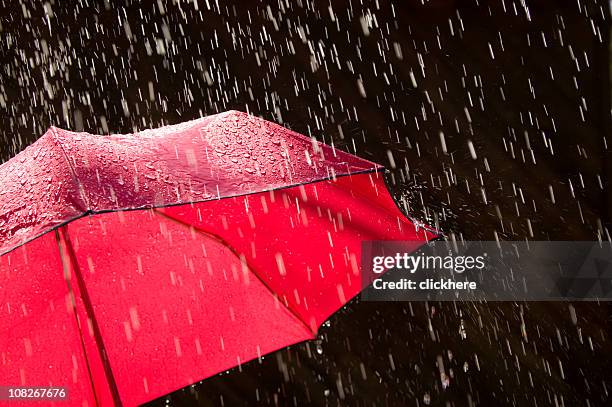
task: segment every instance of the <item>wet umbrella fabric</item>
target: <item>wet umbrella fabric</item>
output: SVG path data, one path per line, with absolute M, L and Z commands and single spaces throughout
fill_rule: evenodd
M 386 189 L 379 166 L 245 113 L 232 111 L 172 126 L 126 135 L 98 136 L 52 128 L 31 146 L 0 167 L 0 382 L 7 386 L 67 386 L 71 405 L 140 404 L 291 344 L 314 338 L 319 325 L 360 291 L 360 247 L 362 240 L 411 240 L 416 249 L 435 234 L 416 226 L 399 211 Z

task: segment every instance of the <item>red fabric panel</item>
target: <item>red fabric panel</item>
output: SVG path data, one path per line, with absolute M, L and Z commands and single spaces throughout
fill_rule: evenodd
M 314 331 L 335 311 L 360 292 L 362 287 L 360 271 L 361 261 L 361 241 L 366 240 L 399 240 L 414 241 L 414 250 L 437 235 L 418 228 L 401 213 L 390 196 L 380 173 L 371 173 L 343 177 L 336 180 L 314 183 L 298 187 L 187 206 L 170 207 L 162 209 L 165 214 L 197 228 L 219 236 L 246 258 L 249 265 L 300 317 Z
M 135 211 L 97 215 L 75 221 L 67 227 L 88 291 L 122 401 L 127 405 L 134 405 L 153 399 L 270 352 L 297 342 L 312 338 L 311 332 L 271 293 L 233 252 L 215 240 L 150 211 Z
M 332 176 L 377 168 L 375 164 L 317 142 L 274 123 L 236 111 L 231 111 L 172 126 L 168 126 L 131 135 L 98 136 L 55 129 L 56 134 L 68 156 L 77 178 L 86 194 L 88 209 L 95 211 L 124 208 L 147 207 L 190 202 L 254 192 L 313 181 Z
M 46 401 L 34 403 L 0 401 L 2 405 L 29 405 L 94 406 L 95 402 L 91 383 L 75 316 L 69 295 L 67 282 L 65 281 L 59 249 L 54 233 L 48 233 L 0 258 L 0 386 L 65 386 L 69 388 L 69 400 L 53 403 Z

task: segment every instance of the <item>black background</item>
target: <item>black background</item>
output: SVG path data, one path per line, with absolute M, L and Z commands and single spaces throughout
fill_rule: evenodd
M 522 1 L 444 0 L 388 2 L 283 0 L 269 3 L 204 0 L 192 1 L 71 1 L 29 2 L 2 0 L 1 31 L 0 117 L 2 138 L 1 155 L 5 161 L 40 136 L 50 125 L 96 133 L 125 133 L 233 109 L 253 113 L 391 168 L 387 181 L 400 204 L 414 216 L 435 225 L 459 239 L 495 239 L 584 240 L 609 239 L 611 199 L 610 176 L 610 21 L 607 1 Z M 612 349 L 612 308 L 606 303 L 367 303 L 356 300 L 320 329 L 320 340 L 291 347 L 155 401 L 151 405 L 234 405 L 259 403 L 263 405 L 496 405 L 610 405 Z M 442 389 L 439 360 L 450 377 L 450 387 Z M 439 132 L 443 132 L 447 153 L 443 151 Z

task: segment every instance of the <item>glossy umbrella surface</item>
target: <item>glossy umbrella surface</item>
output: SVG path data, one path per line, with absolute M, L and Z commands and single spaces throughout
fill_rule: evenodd
M 71 405 L 140 404 L 289 345 L 315 337 L 319 325 L 361 291 L 360 257 L 361 243 L 366 240 L 409 240 L 415 250 L 437 234 L 423 225 L 416 225 L 402 214 L 387 191 L 380 166 L 338 150 L 264 120 L 235 110 L 171 126 L 127 135 L 101 136 L 50 128 L 44 136 L 0 168 L 0 358 L 0 382 L 12 386 L 67 386 Z

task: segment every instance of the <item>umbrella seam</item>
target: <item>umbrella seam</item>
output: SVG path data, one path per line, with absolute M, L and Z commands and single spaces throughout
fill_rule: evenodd
M 69 167 L 73 180 L 80 192 L 82 191 L 81 197 L 84 201 L 85 205 L 85 213 L 90 210 L 89 199 L 88 199 L 86 191 L 82 188 L 82 184 L 71 161 L 70 161 L 64 147 L 57 134 L 57 128 L 52 126 L 50 129 L 54 139 L 56 143 L 60 149 Z
M 212 237 L 233 253 L 241 262 L 244 261 L 248 268 L 269 292 L 276 298 L 280 298 L 278 293 L 275 292 L 255 270 L 255 268 L 246 260 L 246 256 L 243 260 L 240 254 L 224 239 L 222 237 L 182 221 L 154 208 L 153 210 L 161 216 L 167 219 L 186 227 L 191 228 L 200 233 L 207 236 Z M 313 340 L 316 336 L 316 331 L 310 328 L 309 326 L 289 304 L 289 298 L 285 297 L 284 308 L 289 311 L 290 314 L 299 321 L 308 332 L 312 335 Z
M 79 337 L 85 361 L 95 403 L 96 407 L 100 405 L 99 403 L 95 385 L 88 356 L 87 354 L 82 331 L 81 324 L 76 311 L 76 305 L 77 304 L 73 303 L 73 309 L 78 331 L 79 331 Z M 64 254 L 62 248 L 60 235 L 59 230 L 55 230 L 55 235 L 61 260 L 64 273 L 64 277 L 70 294 L 74 302 L 75 295 L 74 291 L 67 275 L 66 266 L 64 263 Z
M 376 172 L 381 172 L 385 171 L 384 167 L 378 167 L 371 169 L 361 170 L 351 173 L 346 173 L 317 179 L 295 184 L 287 185 L 256 191 L 252 191 L 233 195 L 229 195 L 218 198 L 217 197 L 199 200 L 181 202 L 177 202 L 161 205 L 148 205 L 137 207 L 118 208 L 97 210 L 87 209 L 80 214 L 57 224 L 3 252 L 0 253 L 0 257 L 5 255 L 15 250 L 31 241 L 74 221 L 89 215 L 94 215 L 108 213 L 129 211 L 142 210 L 148 210 L 185 205 L 190 205 L 212 201 L 226 199 L 235 198 L 267 192 L 284 190 L 314 183 L 328 181 L 348 176 L 358 175 Z

